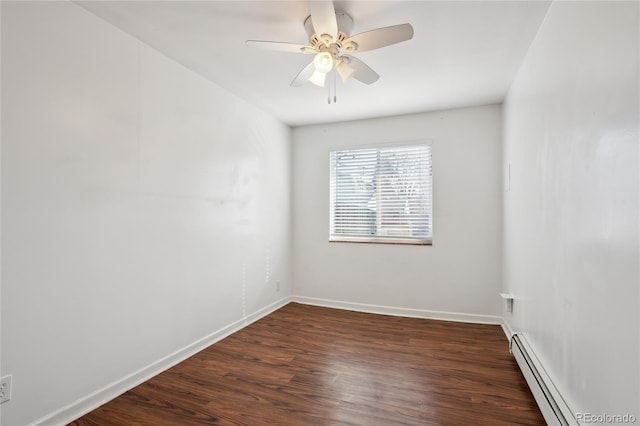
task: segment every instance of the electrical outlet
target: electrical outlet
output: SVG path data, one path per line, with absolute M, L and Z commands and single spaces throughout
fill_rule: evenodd
M 276 291 L 279 292 L 280 290 L 281 284 L 279 280 L 277 280 L 276 283 Z
M 0 379 L 0 403 L 3 403 L 10 400 L 11 398 L 11 390 L 12 376 L 8 375 L 1 378 Z

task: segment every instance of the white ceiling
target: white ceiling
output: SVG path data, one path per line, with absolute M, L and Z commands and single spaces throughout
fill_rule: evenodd
M 285 53 L 248 48 L 244 43 L 247 38 L 308 44 L 303 22 L 309 13 L 307 1 L 147 1 L 83 1 L 78 4 L 208 79 L 267 111 L 292 126 L 376 117 L 501 102 L 549 6 L 548 1 L 335 1 L 335 8 L 349 13 L 355 19 L 352 34 L 394 24 L 411 23 L 415 32 L 412 40 L 377 50 L 354 54 L 382 76 L 377 82 L 368 86 L 354 80 L 337 84 L 338 103 L 327 105 L 327 90 L 310 84 L 295 89 L 288 85 L 313 56 Z

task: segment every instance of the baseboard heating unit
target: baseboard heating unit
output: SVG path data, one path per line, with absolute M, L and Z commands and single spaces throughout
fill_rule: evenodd
M 572 412 L 552 382 L 532 350 L 525 337 L 520 333 L 516 333 L 511 337 L 510 344 L 510 349 L 520 368 L 537 403 L 548 425 L 575 426 L 579 425 Z

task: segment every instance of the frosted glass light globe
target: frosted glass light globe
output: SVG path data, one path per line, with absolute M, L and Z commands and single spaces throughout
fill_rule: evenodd
M 328 73 L 333 67 L 333 60 L 332 55 L 328 52 L 319 52 L 315 57 L 313 62 L 316 71 L 323 73 Z

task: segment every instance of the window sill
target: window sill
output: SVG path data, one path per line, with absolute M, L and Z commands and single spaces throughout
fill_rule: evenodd
M 389 244 L 412 245 L 428 246 L 432 245 L 432 239 L 410 239 L 392 238 L 370 237 L 353 237 L 339 236 L 329 237 L 329 242 L 363 243 L 382 244 Z

